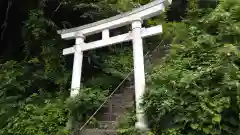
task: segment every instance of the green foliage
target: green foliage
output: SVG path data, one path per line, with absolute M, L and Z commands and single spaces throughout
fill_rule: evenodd
M 26 100 L 24 104 L 21 105 L 16 115 L 8 118 L 3 118 L 8 121 L 0 131 L 1 134 L 27 135 L 36 135 L 34 134 L 42 135 L 46 135 L 66 134 L 70 132 L 65 128 L 68 120 L 69 116 L 73 117 L 75 121 L 73 122 L 84 122 L 87 120 L 88 116 L 92 114 L 99 106 L 103 102 L 106 97 L 107 91 L 102 91 L 99 89 L 94 89 L 86 88 L 81 90 L 80 94 L 74 98 L 70 98 L 66 99 L 61 96 L 58 96 L 54 99 L 47 97 L 48 96 L 34 94 Z
M 49 100 L 45 100 L 43 105 L 29 104 L 27 104 L 21 107 L 16 116 L 12 117 L 9 121 L 7 125 L 5 127 L 2 132 L 4 132 L 2 134 L 24 135 L 32 135 L 36 134 L 41 135 L 47 135 L 45 134 L 51 135 L 55 135 L 61 132 L 63 132 L 67 133 L 68 132 L 63 130 L 65 126 L 67 120 L 66 113 L 67 115 L 67 110 L 65 110 L 63 105 L 63 101 L 60 100 L 53 102 Z
M 118 131 L 117 129 L 118 134 L 123 135 L 135 134 L 137 135 L 139 134 L 137 130 L 136 130 L 134 126 L 136 121 L 135 112 L 130 112 L 132 113 L 126 113 L 123 118 L 122 117 L 118 124 Z
M 74 98 L 68 98 L 68 100 L 66 100 L 66 104 L 65 109 L 66 107 L 69 111 L 70 113 L 68 114 L 75 117 L 73 118 L 77 121 L 83 122 L 87 120 L 88 116 L 89 115 L 90 115 L 103 103 L 106 98 L 107 94 L 108 96 L 108 91 L 97 88 L 82 88 L 79 94 L 79 95 Z
M 89 117 L 104 100 L 110 89 L 114 87 L 108 85 L 118 83 L 131 69 L 132 57 L 131 46 L 128 47 L 110 48 L 106 51 L 89 53 L 88 60 L 89 65 L 93 67 L 91 71 L 84 71 L 83 84 L 89 88 L 83 88 L 78 96 L 74 98 L 67 98 L 69 95 L 68 87 L 71 76 L 72 65 L 68 67 L 68 59 L 62 57 L 62 49 L 73 45 L 62 41 L 56 33 L 57 29 L 73 27 L 81 25 L 114 15 L 123 11 L 127 11 L 132 8 L 150 2 L 149 0 L 57 0 L 53 1 L 47 0 L 34 2 L 30 1 L 25 5 L 35 5 L 27 8 L 27 19 L 24 23 L 22 36 L 24 40 L 24 59 L 21 61 L 8 61 L 0 66 L 0 134 L 33 135 L 46 135 L 66 134 L 69 132 L 64 128 L 69 116 L 73 116 L 80 123 L 85 122 Z M 210 8 L 198 9 L 195 1 L 191 1 L 187 20 L 181 23 L 164 23 L 164 31 L 163 38 L 165 44 L 172 43 L 172 48 L 170 54 L 165 60 L 163 64 L 156 66 L 150 75 L 148 81 L 150 90 L 145 99 L 145 107 L 149 120 L 152 131 L 148 134 L 188 135 L 220 134 L 229 135 L 235 134 L 240 132 L 239 123 L 240 116 L 239 105 L 240 101 L 239 96 L 239 82 L 240 78 L 239 67 L 240 62 L 239 57 L 239 53 L 236 48 L 239 47 L 240 35 L 240 2 L 237 0 L 222 0 L 215 10 Z M 139 134 L 134 127 L 135 117 L 131 114 L 124 123 L 120 124 L 119 134 Z M 164 21 L 161 16 L 155 20 L 149 20 L 147 24 L 154 25 Z M 97 69 L 95 61 L 100 61 L 104 64 L 99 64 Z M 104 69 L 99 73 L 98 68 Z M 94 56 L 101 56 L 97 58 Z
M 122 118 L 121 117 L 119 121 L 118 119 L 118 125 L 117 134 L 120 135 L 143 135 L 141 134 L 150 135 L 155 135 L 150 131 L 141 131 L 135 128 L 135 125 L 134 127 L 136 120 L 136 113 L 133 111 L 126 113 Z
M 23 93 L 25 91 L 25 87 L 23 86 L 24 82 L 25 81 L 21 81 L 20 77 L 23 75 L 23 71 L 24 71 L 20 64 L 19 64 L 14 61 L 9 61 L 5 63 L 0 65 L 0 90 L 1 88 L 0 95 L 0 119 L 1 121 L 0 128 L 5 124 L 7 123 L 7 119 L 6 118 L 10 117 L 15 114 L 16 114 L 16 110 L 19 106 L 20 104 L 16 101 L 19 101 L 22 97 L 23 96 L 19 93 Z
M 72 66 L 68 66 L 72 59 L 70 60 L 62 56 L 62 49 L 73 45 L 65 42 L 57 35 L 56 31 L 62 28 L 67 28 L 81 25 L 114 15 L 121 11 L 133 8 L 132 1 L 123 1 L 109 2 L 109 0 L 72 0 L 68 1 L 62 0 L 46 0 L 42 1 L 27 1 L 23 3 L 25 13 L 23 18 L 27 17 L 22 26 L 22 32 L 23 43 L 21 52 L 24 57 L 21 61 L 8 61 L 0 65 L 0 134 L 14 134 L 18 135 L 47 134 L 57 134 L 63 132 L 68 116 L 74 116 L 75 119 L 83 123 L 103 101 L 108 93 L 109 85 L 112 82 L 118 84 L 122 76 L 129 68 L 128 63 L 122 60 L 125 72 L 121 73 L 122 67 L 118 68 L 120 72 L 115 71 L 110 73 L 116 73 L 114 78 L 107 72 L 98 73 L 98 68 L 94 67 L 95 62 L 89 64 L 95 68 L 89 71 L 83 71 L 84 86 L 91 87 L 81 89 L 80 95 L 73 99 L 68 99 L 69 93 L 69 88 Z M 99 54 L 95 53 L 89 56 L 85 56 L 92 61 L 96 61 L 95 56 Z M 105 65 L 114 68 L 113 63 L 106 62 Z M 110 60 L 119 59 L 114 57 L 109 56 Z M 103 81 L 105 77 L 108 78 L 107 83 Z M 108 57 L 105 52 L 104 58 Z M 15 55 L 17 60 L 19 55 Z M 95 77 L 91 74 L 94 73 Z M 112 52 L 116 50 L 111 50 Z M 98 59 L 97 61 L 102 61 Z M 106 64 L 111 64 L 110 66 Z
M 164 31 L 163 36 L 163 40 L 165 44 L 181 44 L 184 40 L 187 36 L 188 37 L 187 25 L 184 23 L 178 23 L 175 22 L 171 23 L 164 23 L 163 26 Z
M 195 20 L 191 23 L 191 18 L 189 26 L 186 25 L 184 29 L 176 31 L 177 37 L 180 36 L 181 41 L 177 40 L 173 40 L 172 48 L 169 55 L 162 64 L 155 67 L 148 78 L 148 92 L 145 97 L 145 101 L 144 105 L 148 118 L 151 129 L 154 134 L 181 135 L 200 135 L 209 134 L 213 135 L 217 134 L 234 135 L 240 132 L 239 121 L 240 110 L 239 106 L 240 74 L 240 53 L 238 49 L 240 39 L 239 18 L 240 2 L 236 0 L 226 0 L 221 2 L 214 11 Z M 196 11 L 197 14 L 201 11 Z
M 121 78 L 125 78 L 128 73 L 131 72 L 132 68 L 133 58 L 132 54 L 132 50 L 129 50 L 129 47 L 121 47 L 121 51 L 120 49 L 112 51 L 115 52 L 111 55 L 108 55 L 103 58 L 104 60 L 104 68 L 103 70 L 107 73 L 109 73 L 115 76 L 120 76 Z

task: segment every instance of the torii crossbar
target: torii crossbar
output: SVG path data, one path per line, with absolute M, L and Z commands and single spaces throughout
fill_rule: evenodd
M 136 107 L 136 116 L 137 118 L 136 127 L 140 129 L 147 129 L 147 125 L 146 121 L 144 117 L 144 112 L 140 105 L 142 102 L 142 97 L 145 91 L 145 77 L 144 64 L 143 47 L 142 38 L 152 36 L 158 34 L 162 32 L 162 25 L 160 25 L 148 28 L 142 28 L 142 21 L 160 14 L 160 12 L 164 11 L 166 6 L 170 5 L 172 0 L 156 0 L 139 8 L 133 9 L 132 11 L 122 14 L 106 19 L 102 20 L 89 24 L 74 28 L 61 30 L 58 31 L 62 38 L 67 40 L 70 39 L 75 39 L 75 44 L 73 47 L 67 48 L 63 50 L 63 55 L 74 54 L 74 58 L 72 75 L 71 92 L 71 97 L 75 96 L 79 93 L 81 78 L 82 66 L 83 56 L 83 52 L 89 50 L 107 46 L 132 40 L 133 46 L 134 68 L 135 97 Z M 123 26 L 128 24 L 132 24 L 132 31 L 128 33 L 116 36 L 110 37 L 109 30 Z M 101 32 L 102 32 L 102 39 L 100 40 L 88 43 L 84 43 L 84 37 Z

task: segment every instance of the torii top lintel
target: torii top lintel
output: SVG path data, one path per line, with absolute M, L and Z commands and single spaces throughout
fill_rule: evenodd
M 58 31 L 58 35 L 59 33 L 63 39 L 73 39 L 80 35 L 86 36 L 89 35 L 100 32 L 105 29 L 112 29 L 116 28 L 129 24 L 135 19 L 140 19 L 144 20 L 160 14 L 158 13 L 165 10 L 165 6 L 167 6 L 172 3 L 170 2 L 173 0 L 156 0 L 139 8 L 133 9 L 132 11 L 128 12 L 112 17 L 102 20 L 89 24 L 78 27 L 73 28 L 69 29 L 65 29 L 61 30 Z

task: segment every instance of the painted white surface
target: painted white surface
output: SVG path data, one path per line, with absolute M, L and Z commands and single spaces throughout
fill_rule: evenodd
M 84 37 L 80 37 L 76 38 L 76 39 L 75 43 L 79 45 L 75 45 L 74 50 L 75 50 L 74 53 L 73 69 L 72 74 L 72 78 L 71 91 L 70 96 L 73 97 L 74 97 L 79 94 L 79 91 L 81 83 L 82 66 L 83 58 L 83 51 L 81 49 L 79 44 L 84 43 Z
M 111 38 L 110 37 L 110 34 L 109 29 L 106 29 L 102 31 L 102 40 L 107 39 Z
M 124 34 L 108 38 L 104 38 L 103 40 L 93 41 L 95 42 L 85 43 L 79 44 L 79 48 L 80 47 L 82 51 L 86 51 L 88 50 L 95 49 L 103 47 L 120 43 L 130 41 L 132 39 L 133 39 L 131 32 Z M 155 26 L 148 28 L 142 28 L 141 31 L 141 37 L 143 38 L 156 35 L 160 33 L 162 33 L 162 25 L 157 25 L 159 26 Z M 63 55 L 66 55 L 74 53 L 74 47 L 70 47 L 63 50 Z
M 162 2 L 155 5 L 150 8 L 134 13 L 127 16 L 122 17 L 112 21 L 108 21 L 98 25 L 96 25 L 92 27 L 76 31 L 64 33 L 61 33 L 61 37 L 64 39 L 71 39 L 75 38 L 76 32 L 80 32 L 82 35 L 87 36 L 96 33 L 101 32 L 105 29 L 112 29 L 117 28 L 123 26 L 127 24 L 131 24 L 133 18 L 140 18 L 144 20 L 145 19 L 147 19 L 157 15 L 162 11 L 164 11 L 165 7 L 163 2 Z
M 147 125 L 144 116 L 144 112 L 140 105 L 142 102 L 142 97 L 145 91 L 145 77 L 144 64 L 143 45 L 141 34 L 141 29 L 142 21 L 140 20 L 134 20 L 132 24 L 132 38 L 133 48 L 134 66 L 134 73 L 135 89 L 135 93 L 136 111 L 136 119 L 137 117 L 136 128 L 138 128 L 143 130 L 147 129 Z

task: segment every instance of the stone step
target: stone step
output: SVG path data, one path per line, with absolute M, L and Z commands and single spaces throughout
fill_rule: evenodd
M 98 112 L 97 116 L 97 120 L 104 121 L 115 121 L 117 118 L 117 116 L 120 116 L 130 108 L 132 108 L 134 105 L 134 99 L 132 94 L 130 93 L 124 94 L 120 93 L 122 94 L 114 94 L 112 98 L 105 104 L 103 108 Z
M 121 92 L 113 94 L 111 98 L 109 100 L 99 112 L 97 113 L 96 118 L 98 122 L 95 124 L 90 125 L 86 126 L 86 129 L 84 129 L 81 131 L 79 131 L 77 135 L 115 135 L 117 134 L 115 128 L 116 130 L 117 125 L 117 121 L 123 117 L 124 117 L 124 114 L 128 109 L 133 107 L 134 103 L 134 87 L 125 87 L 125 88 L 121 90 Z
M 134 98 L 133 95 L 128 94 L 130 95 L 116 94 L 118 95 L 114 95 L 104 106 L 105 107 L 109 107 L 109 105 L 112 106 L 110 105 L 118 106 L 122 106 L 127 103 L 127 104 L 132 102 L 133 100 L 134 102 Z
M 134 92 L 134 86 L 127 86 L 123 87 L 117 90 L 115 93 L 116 94 L 128 92 Z
M 128 101 L 123 103 L 124 109 L 128 109 L 133 107 L 134 105 L 134 101 L 132 100 L 133 101 L 129 102 Z
M 115 104 L 115 103 L 113 104 L 104 106 L 99 112 L 99 114 L 108 113 L 108 112 L 117 113 L 121 113 L 125 111 L 125 110 L 133 107 L 134 105 L 134 101 L 130 101 L 132 102 L 124 102 L 120 104 Z
M 113 95 L 113 96 L 110 100 L 114 103 L 122 102 L 125 101 L 129 101 L 129 102 L 134 100 L 134 95 L 131 93 L 125 93 L 123 94 L 119 94 Z
M 117 135 L 117 131 L 116 130 L 112 130 L 98 129 L 85 129 L 81 131 L 80 130 L 79 134 L 75 134 L 78 135 Z
M 116 121 L 118 117 L 123 113 L 119 112 L 117 113 L 104 113 L 98 116 L 97 119 L 97 120 L 102 121 Z
M 102 129 L 115 130 L 117 125 L 116 126 L 116 121 L 98 121 L 97 123 L 90 125 L 92 124 L 87 125 L 86 128 L 89 129 Z
M 134 90 L 135 92 L 134 87 L 135 86 L 130 86 L 126 88 L 123 90 L 123 93 L 130 93 L 134 94 Z
M 122 102 L 124 99 L 124 95 L 122 94 L 114 94 L 111 98 L 109 102 L 109 103 L 116 104 L 122 104 Z
M 117 126 L 116 121 L 98 121 L 99 128 L 102 129 L 106 129 L 111 130 L 116 129 Z
M 118 116 L 120 116 L 130 108 L 132 108 L 134 104 L 134 87 L 130 86 L 131 87 L 125 87 L 122 93 L 114 93 L 110 99 L 108 101 L 100 110 L 97 114 L 96 117 L 98 121 L 114 121 L 116 120 Z

